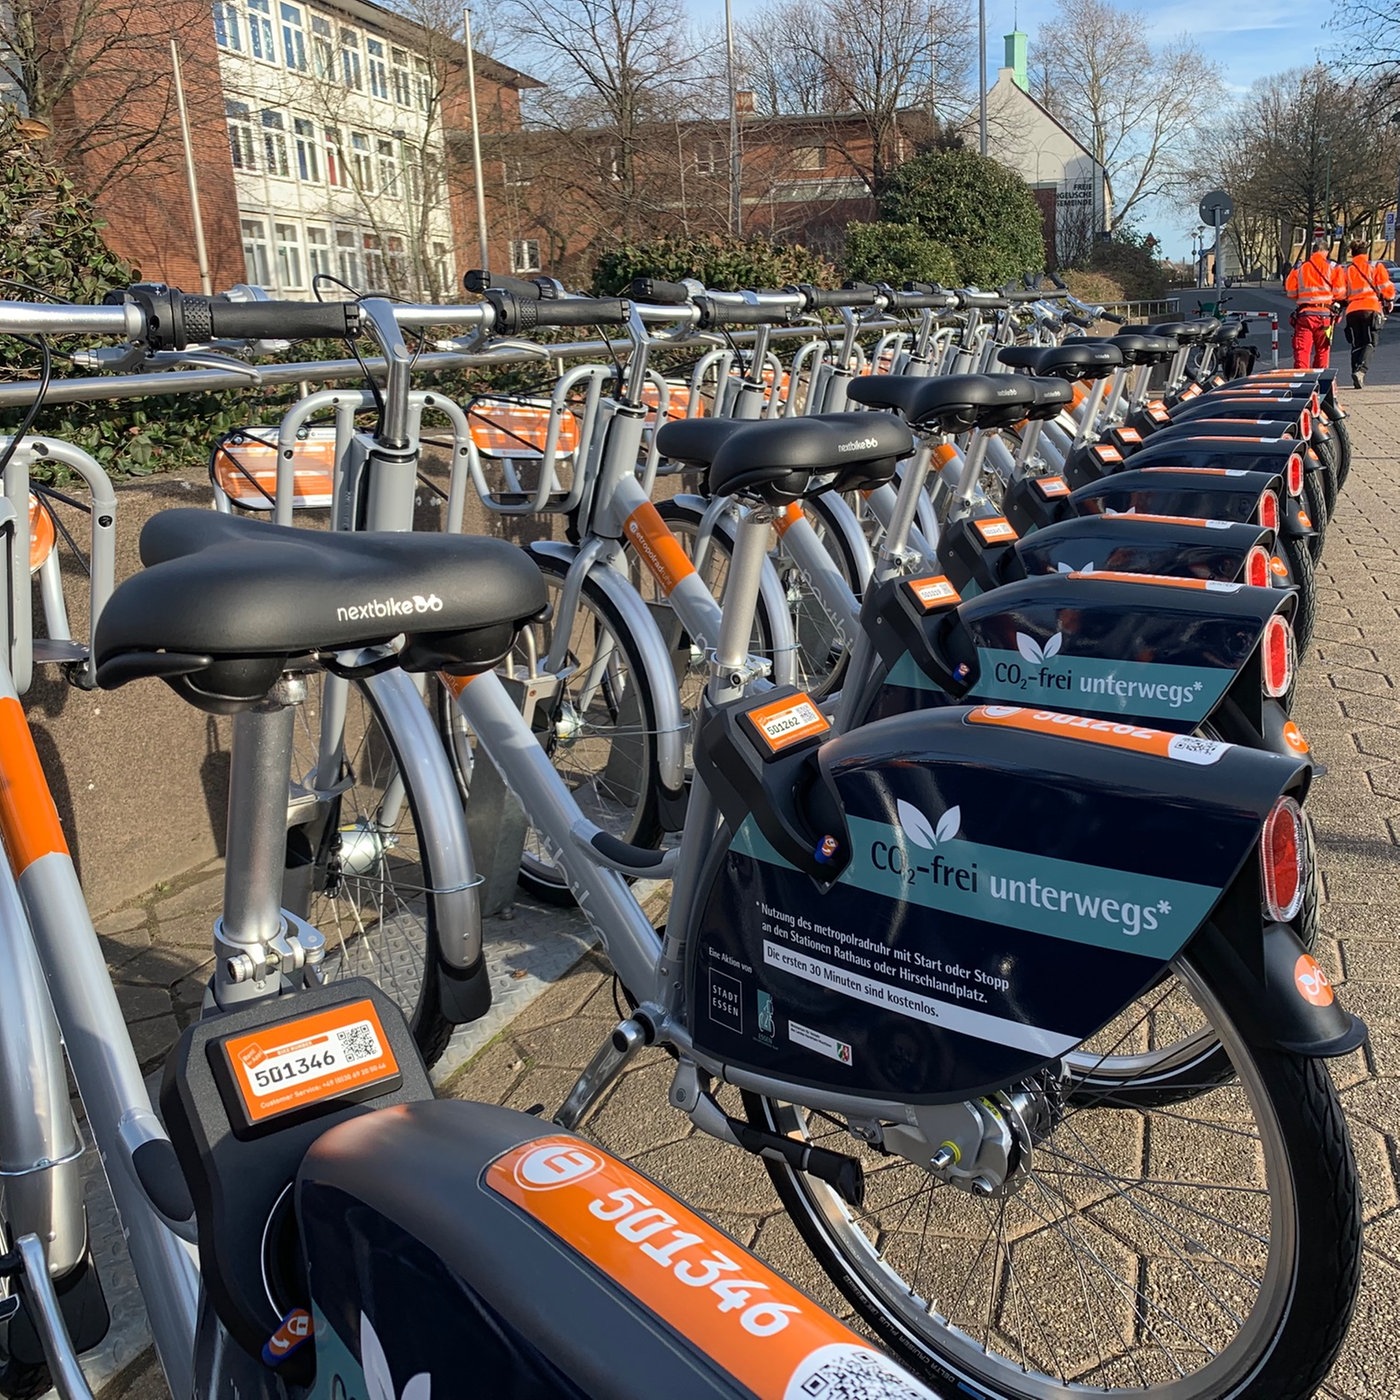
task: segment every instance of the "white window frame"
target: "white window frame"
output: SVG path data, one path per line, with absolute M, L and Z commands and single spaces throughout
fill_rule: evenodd
M 310 284 L 314 286 L 316 276 L 321 274 L 334 275 L 334 254 L 330 230 L 328 226 L 307 223 L 305 227 L 308 277 Z
M 390 52 L 391 64 L 391 83 L 394 103 L 403 107 L 412 107 L 413 101 L 412 76 L 409 65 L 409 57 L 406 49 L 392 48 Z
M 414 55 L 413 60 L 415 93 L 418 109 L 425 113 L 430 113 L 436 92 L 436 84 L 431 65 L 422 56 Z
M 231 161 L 235 171 L 256 172 L 259 168 L 254 129 L 248 104 L 226 98 L 225 103 Z
M 342 132 L 337 126 L 325 126 L 323 130 L 323 147 L 325 156 L 327 184 L 335 188 L 345 188 L 349 186 L 348 172 Z
M 240 218 L 240 224 L 247 280 L 252 285 L 266 287 L 271 285 L 272 268 L 266 221 L 260 217 L 252 218 Z
M 363 194 L 370 194 L 375 192 L 373 181 L 374 174 L 371 144 L 367 133 L 351 130 L 350 135 L 350 163 L 353 187 Z
M 291 3 L 287 0 L 279 0 L 279 6 L 285 66 L 292 72 L 306 73 L 309 69 L 303 11 L 300 5 Z
M 364 275 L 361 231 L 355 228 L 339 227 L 335 230 L 336 263 L 338 278 L 357 291 L 364 290 Z
M 540 271 L 539 241 L 535 239 L 518 239 L 511 242 L 510 253 L 512 273 L 517 274 Z
M 396 144 L 392 139 L 377 138 L 375 142 L 377 185 L 379 193 L 402 200 L 404 196 L 404 190 L 399 183 L 401 168 Z
M 381 293 L 389 290 L 388 269 L 382 240 L 379 235 L 372 232 L 364 231 L 361 239 L 364 261 L 365 290 L 371 293 Z
M 271 109 L 264 109 L 261 113 L 261 121 L 264 168 L 267 174 L 274 177 L 289 178 L 291 173 L 288 155 L 285 117 L 281 112 Z
M 390 97 L 390 89 L 386 48 L 383 40 L 366 35 L 365 45 L 370 96 L 387 102 Z
M 333 30 L 330 20 L 321 15 L 311 14 L 311 52 L 314 75 L 319 79 L 329 80 L 333 77 L 336 67 L 336 49 Z
M 349 90 L 364 92 L 362 50 L 362 41 L 358 31 L 342 26 L 339 31 L 339 48 L 342 84 Z
M 304 278 L 301 234 L 297 224 L 274 220 L 273 230 L 278 286 L 280 290 L 304 290 L 306 285 Z
M 216 0 L 213 8 L 214 28 L 216 44 L 227 51 L 239 53 L 244 53 L 242 21 L 238 7 L 234 0 Z
M 249 51 L 254 59 L 277 65 L 278 57 L 272 18 L 272 0 L 246 0 L 249 35 Z
M 296 159 L 296 175 L 303 183 L 320 185 L 322 181 L 320 158 L 320 144 L 315 123 L 307 118 L 293 118 L 293 124 Z

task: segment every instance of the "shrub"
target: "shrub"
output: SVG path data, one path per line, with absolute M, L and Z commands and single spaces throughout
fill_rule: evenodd
M 885 282 L 897 287 L 907 280 L 950 285 L 958 285 L 958 266 L 949 250 L 933 240 L 916 225 L 908 223 L 880 222 L 875 224 L 853 223 L 848 228 L 843 266 L 846 278 L 873 283 Z
M 1101 305 L 1126 300 L 1123 288 L 1111 278 L 1104 274 L 1077 269 L 1067 269 L 1062 275 L 1062 279 L 1073 294 L 1081 300 L 1094 305 Z
M 1042 212 L 1023 179 L 994 161 L 966 149 L 928 152 L 903 164 L 894 172 L 880 198 L 880 214 L 883 222 L 915 225 L 929 240 L 947 250 L 956 268 L 954 283 L 992 288 L 1043 268 L 1045 260 Z
M 676 281 L 692 276 L 714 290 L 777 288 L 796 283 L 810 283 L 820 286 L 832 286 L 836 275 L 832 264 L 802 246 L 778 242 L 762 236 L 735 238 L 716 235 L 692 238 L 679 235 L 665 235 L 645 243 L 624 244 L 602 255 L 593 269 L 592 290 L 595 295 L 617 295 L 638 275 Z

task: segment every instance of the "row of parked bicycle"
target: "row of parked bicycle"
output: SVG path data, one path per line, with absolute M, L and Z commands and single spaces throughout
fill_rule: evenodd
M 225 895 L 205 1016 L 180 1038 L 153 1115 L 26 729 L 5 720 L 0 940 L 16 984 L 0 997 L 0 1163 L 15 1312 L 0 1335 L 0 1393 L 21 1394 L 49 1372 L 75 1395 L 99 1310 L 63 1100 L 65 1050 L 118 1204 L 173 1394 L 458 1394 L 463 1348 L 502 1394 L 851 1395 L 1307 1397 L 1339 1351 L 1359 1282 L 1360 1200 L 1350 1142 L 1324 1061 L 1365 1040 L 1313 957 L 1319 884 L 1305 798 L 1319 767 L 1289 713 L 1317 602 L 1312 569 L 1351 459 L 1331 373 L 1246 375 L 1240 325 L 1211 318 L 1084 336 L 1096 313 L 1060 289 L 799 288 L 733 293 L 647 279 L 613 299 L 469 273 L 477 301 L 453 307 L 212 299 L 143 284 L 92 308 L 0 303 L 5 334 L 84 336 L 83 363 L 115 372 L 56 383 L 60 394 L 112 397 L 216 370 L 232 342 L 369 337 L 381 352 L 376 383 L 307 394 L 274 425 L 250 425 L 211 449 L 215 510 L 163 511 L 141 533 L 142 572 L 113 587 L 115 504 L 100 467 L 74 446 L 18 433 L 5 449 L 14 632 L 0 704 L 18 703 L 34 661 L 57 660 L 89 688 L 159 676 L 196 709 L 233 716 Z M 628 1008 L 551 1121 L 432 1100 L 425 1068 L 490 1001 L 482 921 L 516 879 L 539 896 L 582 909 L 616 972 Z M 736 1152 L 758 1154 L 815 1260 L 917 1382 L 603 1147 L 576 1136 L 638 1051 L 655 1045 L 675 1060 L 666 1104 Z M 22 511 L 35 461 L 60 461 L 93 486 L 91 634 L 71 637 L 43 493 Z M 420 379 L 426 368 L 538 359 L 537 391 L 456 401 Z M 464 533 L 469 503 L 544 521 L 528 548 Z M 521 343 L 535 330 L 612 326 L 622 341 Z M 632 885 L 669 880 L 669 916 L 654 929 Z M 39 581 L 45 637 L 29 639 L 26 557 Z

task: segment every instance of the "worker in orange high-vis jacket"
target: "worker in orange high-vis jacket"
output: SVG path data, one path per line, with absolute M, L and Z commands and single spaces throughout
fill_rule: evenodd
M 1355 240 L 1350 246 L 1351 259 L 1342 271 L 1343 289 L 1345 296 L 1345 333 L 1351 348 L 1351 367 L 1353 388 L 1362 388 L 1384 316 L 1392 307 L 1396 294 L 1394 285 L 1384 264 L 1370 261 L 1368 243 Z
M 1288 273 L 1284 291 L 1298 303 L 1292 317 L 1294 369 L 1325 368 L 1329 365 L 1335 305 L 1344 301 L 1341 270 L 1330 259 L 1330 245 L 1326 239 L 1314 239 L 1311 256 Z

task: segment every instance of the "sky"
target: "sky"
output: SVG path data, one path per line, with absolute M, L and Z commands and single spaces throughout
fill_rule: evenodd
M 1221 69 L 1230 93 L 1243 96 L 1256 79 L 1312 63 L 1337 43 L 1336 35 L 1326 26 L 1331 14 L 1331 0 L 1310 4 L 1303 0 L 1171 0 L 1165 4 L 1123 5 L 1144 15 L 1148 40 L 1162 44 L 1186 35 Z M 988 82 L 993 82 L 1003 54 L 1002 36 L 1018 25 L 1030 36 L 1030 61 L 1033 68 L 1036 31 L 1055 14 L 1054 0 L 987 0 Z M 1180 206 L 1156 206 L 1144 223 L 1163 240 L 1167 256 L 1190 260 L 1191 230 L 1200 222 L 1190 205 Z M 723 24 L 724 0 L 689 0 L 690 15 L 700 25 Z M 762 0 L 732 0 L 734 17 L 737 21 L 761 7 Z

